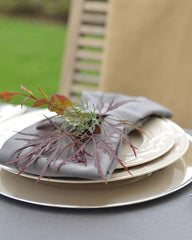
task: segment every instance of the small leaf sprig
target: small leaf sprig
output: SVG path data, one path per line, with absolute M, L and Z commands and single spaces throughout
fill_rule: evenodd
M 38 88 L 43 97 L 39 98 L 38 98 L 28 89 L 22 85 L 21 84 L 21 89 L 24 90 L 25 93 L 15 92 L 5 91 L 1 93 L 0 94 L 0 98 L 8 102 L 12 100 L 15 97 L 20 95 L 25 97 L 21 104 L 22 105 L 27 101 L 30 99 L 34 100 L 32 107 L 38 107 L 47 106 L 47 107 L 50 111 L 55 112 L 59 115 L 62 115 L 68 106 L 73 106 L 73 104 L 69 99 L 62 95 L 58 94 L 54 94 L 49 98 L 42 89 L 38 86 Z
M 128 169 L 123 163 L 114 149 L 110 140 L 112 138 L 116 138 L 111 132 L 115 133 L 130 146 L 135 155 L 137 148 L 131 143 L 128 135 L 125 126 L 128 125 L 142 132 L 140 129 L 133 125 L 127 120 L 120 120 L 110 117 L 110 112 L 129 102 L 130 101 L 115 102 L 114 99 L 109 103 L 107 109 L 103 112 L 104 103 L 101 98 L 93 111 L 89 111 L 87 103 L 77 105 L 73 103 L 65 96 L 58 94 L 53 94 L 49 98 L 39 86 L 38 89 L 42 96 L 43 97 L 38 98 L 29 90 L 25 87 L 21 85 L 21 89 L 26 93 L 12 92 L 7 91 L 0 93 L 0 98 L 8 102 L 18 95 L 25 97 L 20 105 L 22 105 L 30 99 L 34 100 L 32 107 L 37 107 L 46 106 L 51 111 L 56 113 L 56 116 L 46 120 L 52 128 L 52 131 L 41 131 L 37 134 L 30 134 L 21 132 L 21 137 L 16 140 L 23 140 L 27 143 L 23 147 L 17 150 L 18 152 L 24 149 L 28 149 L 27 153 L 6 164 L 17 163 L 16 167 L 18 168 L 22 165 L 21 169 L 16 176 L 16 177 L 21 174 L 30 166 L 43 155 L 47 156 L 47 160 L 43 167 L 39 176 L 36 182 L 40 180 L 51 163 L 56 162 L 66 150 L 67 151 L 72 153 L 60 162 L 50 175 L 51 178 L 55 172 L 59 170 L 61 166 L 71 161 L 81 163 L 86 167 L 88 163 L 87 158 L 91 158 L 97 168 L 98 172 L 105 182 L 107 184 L 107 180 L 101 166 L 100 162 L 101 150 L 108 154 L 110 158 L 112 158 L 131 174 Z M 91 154 L 86 151 L 86 146 L 91 143 L 94 145 L 94 150 Z M 54 118 L 62 118 L 62 124 L 55 123 Z M 64 139 L 68 139 L 68 143 L 64 146 L 62 144 Z M 101 132 L 105 138 L 100 137 Z

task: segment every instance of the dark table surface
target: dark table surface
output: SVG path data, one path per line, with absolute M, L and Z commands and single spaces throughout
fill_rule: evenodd
M 29 239 L 27 240 L 36 239 L 83 239 L 87 240 L 90 239 L 94 240 L 103 239 L 149 239 L 147 240 L 162 239 L 166 240 L 181 239 L 186 240 L 191 239 L 192 229 L 192 196 L 188 195 L 192 192 L 192 183 L 181 190 L 165 197 L 140 204 L 114 208 L 85 210 L 81 209 L 67 209 L 44 207 L 29 204 L 9 199 L 3 196 L 0 197 L 0 233 L 1 239 Z

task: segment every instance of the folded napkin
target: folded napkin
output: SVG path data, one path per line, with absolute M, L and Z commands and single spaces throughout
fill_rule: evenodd
M 113 119 L 122 120 L 127 120 L 139 127 L 151 116 L 156 116 L 168 118 L 172 117 L 172 112 L 168 109 L 155 102 L 149 100 L 143 97 L 134 97 L 118 94 L 95 92 L 83 92 L 82 97 L 82 103 L 87 104 L 89 110 L 94 110 L 95 106 L 97 107 L 96 112 L 105 113 L 105 112 L 111 102 L 114 104 L 122 103 L 115 109 L 110 111 L 106 117 L 109 122 Z M 44 170 L 43 176 L 62 177 L 73 177 L 91 179 L 97 179 L 104 178 L 108 179 L 114 170 L 117 164 L 116 159 L 103 150 L 99 150 L 98 155 L 99 155 L 100 171 L 98 169 L 98 165 L 93 158 L 92 155 L 94 151 L 94 142 L 89 142 L 86 147 L 87 154 L 87 165 L 80 162 L 71 161 L 61 164 L 71 154 L 70 149 L 64 151 L 56 161 L 51 161 Z M 42 122 L 38 122 L 22 130 L 21 133 L 17 133 L 6 141 L 0 151 L 0 164 L 16 169 L 21 170 L 26 164 L 30 162 L 33 157 L 24 163 L 20 163 L 21 159 L 31 148 L 22 148 L 26 143 L 25 138 L 32 139 L 37 135 L 42 133 L 46 136 L 49 137 L 56 128 L 55 125 L 59 126 L 65 121 L 61 118 L 57 118 L 52 121 L 56 124 L 51 124 L 49 120 L 43 120 Z M 104 140 L 108 141 L 112 149 L 120 156 L 122 140 L 117 131 L 110 129 L 110 138 L 102 135 L 104 129 L 98 137 Z M 48 156 L 40 153 L 38 159 L 36 160 L 25 169 L 24 172 L 39 176 L 46 164 Z M 64 136 L 60 148 L 64 147 L 70 143 L 70 139 Z M 119 125 L 120 128 L 124 127 L 128 133 L 134 129 L 130 126 Z M 55 172 L 53 170 L 60 166 Z M 13 163 L 6 164 L 11 161 Z

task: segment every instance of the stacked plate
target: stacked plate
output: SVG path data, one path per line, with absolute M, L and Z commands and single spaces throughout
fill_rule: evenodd
M 0 166 L 0 193 L 11 198 L 26 202 L 40 205 L 56 207 L 79 208 L 99 208 L 120 206 L 134 204 L 147 201 L 161 197 L 176 191 L 189 184 L 192 180 L 192 164 L 191 153 L 192 155 L 191 137 L 185 133 L 183 129 L 170 120 L 153 117 L 148 120 L 142 127 L 144 134 L 134 130 L 130 135 L 130 139 L 134 146 L 138 147 L 136 157 L 128 146 L 123 145 L 121 158 L 130 171 L 128 172 L 118 164 L 107 185 L 102 180 L 94 180 L 55 178 L 50 179 L 43 177 L 39 183 L 34 186 L 34 181 L 38 177 L 28 174 L 23 174 L 13 180 L 13 178 L 17 172 L 4 166 Z M 0 140 L 1 146 L 5 140 L 13 134 L 13 130 L 18 131 L 38 120 L 42 119 L 42 114 L 47 114 L 45 110 L 28 113 L 0 125 L 0 131 L 3 133 Z

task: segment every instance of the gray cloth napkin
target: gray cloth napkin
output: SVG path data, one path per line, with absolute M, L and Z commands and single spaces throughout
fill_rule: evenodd
M 128 120 L 133 124 L 139 127 L 151 116 L 156 116 L 169 118 L 172 116 L 172 112 L 168 109 L 155 102 L 149 100 L 143 97 L 134 97 L 118 94 L 95 92 L 83 92 L 82 97 L 82 104 L 88 104 L 89 110 L 93 110 L 95 106 L 102 106 L 101 113 L 104 113 L 111 101 L 118 102 L 128 102 L 108 113 L 109 115 L 109 122 L 111 118 L 122 120 Z M 93 179 L 98 179 L 102 178 L 101 173 L 99 173 L 96 164 L 91 156 L 87 156 L 87 167 L 82 163 L 74 162 L 72 161 L 60 166 L 60 168 L 53 174 L 53 170 L 65 159 L 70 155 L 69 151 L 64 151 L 58 160 L 50 163 L 44 173 L 44 176 L 49 176 L 52 174 L 52 177 L 67 177 Z M 16 167 L 19 161 L 9 164 L 6 163 L 18 158 L 24 154 L 26 154 L 29 149 L 25 149 L 18 152 L 16 151 L 21 148 L 26 144 L 25 140 L 18 140 L 18 138 L 30 138 L 27 136 L 23 136 L 19 133 L 17 133 L 5 142 L 0 151 L 0 164 L 3 165 L 20 170 L 26 163 Z M 104 151 L 102 149 L 99 153 L 99 159 L 102 173 L 105 178 L 108 179 L 114 170 L 118 162 Z M 38 134 L 43 131 L 48 135 L 55 129 L 48 120 L 44 120 L 43 123 L 36 123 L 20 131 L 25 134 Z M 27 168 L 26 168 L 24 172 L 36 175 L 40 175 L 44 165 L 46 164 L 47 156 L 41 155 L 36 161 Z M 118 136 L 118 132 L 112 131 L 110 135 L 114 137 L 110 138 L 103 137 L 101 133 L 99 137 L 110 143 L 113 150 L 117 152 L 118 155 L 120 155 L 122 141 Z M 94 150 L 94 144 L 90 142 L 86 149 L 89 154 L 92 154 Z M 69 142 L 68 138 L 63 138 L 62 147 L 66 146 Z M 62 123 L 63 120 L 58 118 L 54 120 L 58 125 Z M 127 134 L 134 128 L 126 126 Z

